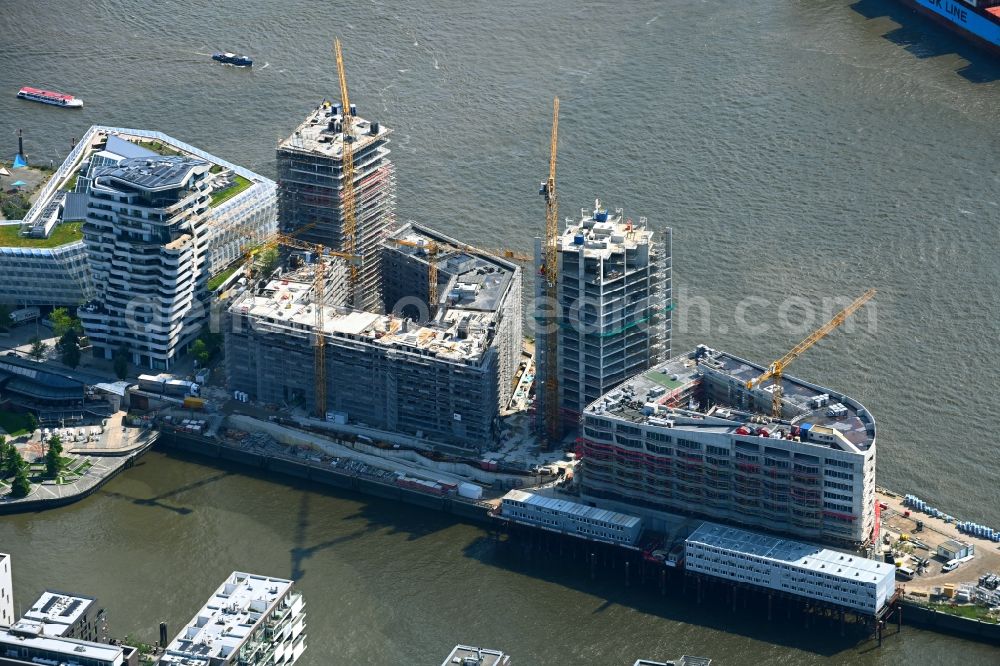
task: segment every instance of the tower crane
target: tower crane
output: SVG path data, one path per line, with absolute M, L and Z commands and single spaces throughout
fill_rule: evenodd
M 345 252 L 333 251 L 323 245 L 310 243 L 284 234 L 277 234 L 264 243 L 256 247 L 248 252 L 247 271 L 252 271 L 253 258 L 256 254 L 281 245 L 316 253 L 317 257 L 313 282 L 315 353 L 314 357 L 315 405 L 317 418 L 326 419 L 326 386 L 325 343 L 323 337 L 323 323 L 325 280 L 325 269 L 324 256 L 340 257 L 346 259 L 351 268 L 361 261 L 361 257 Z
M 356 217 L 355 204 L 353 148 L 354 134 L 353 129 L 354 121 L 350 105 L 344 64 L 340 39 L 336 38 L 334 43 L 342 106 L 342 170 L 343 178 L 341 196 L 343 227 L 343 250 L 350 255 L 355 255 L 356 235 Z M 349 275 L 350 292 L 352 303 L 355 297 L 359 273 L 358 267 L 352 264 Z
M 838 313 L 829 321 L 812 333 L 781 358 L 773 362 L 765 372 L 758 377 L 747 381 L 746 387 L 749 391 L 758 387 L 766 380 L 773 379 L 772 400 L 772 416 L 777 418 L 781 416 L 783 391 L 782 384 L 782 375 L 785 367 L 803 353 L 838 327 L 851 315 L 871 299 L 876 293 L 876 289 L 870 289 Z
M 546 200 L 546 228 L 543 267 L 547 299 L 549 304 L 557 304 L 558 252 L 559 224 L 558 219 L 558 203 L 556 187 L 556 176 L 558 133 L 559 98 L 555 96 L 553 104 L 553 116 L 551 133 L 549 175 L 539 190 Z M 557 445 L 561 438 L 561 430 L 557 373 L 558 369 L 557 355 L 558 349 L 557 332 L 550 330 L 545 334 L 545 365 L 544 414 L 546 429 L 546 446 L 550 449 Z

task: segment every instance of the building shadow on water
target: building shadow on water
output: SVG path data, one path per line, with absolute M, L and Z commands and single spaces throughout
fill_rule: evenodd
M 232 472 L 227 471 L 184 484 L 171 490 L 149 498 L 135 497 L 118 492 L 102 489 L 99 494 L 110 498 L 127 501 L 138 506 L 154 507 L 170 511 L 180 515 L 190 515 L 194 510 L 188 507 L 172 505 L 163 501 L 185 492 L 198 489 L 221 480 L 231 475 Z
M 826 657 L 865 652 L 878 646 L 870 630 L 861 624 L 845 623 L 842 634 L 838 616 L 803 612 L 802 603 L 776 598 L 771 601 L 770 618 L 766 594 L 744 590 L 734 593 L 729 586 L 704 583 L 699 594 L 697 581 L 672 569 L 659 580 L 662 565 L 643 564 L 638 556 L 630 562 L 631 570 L 627 575 L 623 561 L 600 555 L 596 566 L 586 560 L 591 546 L 584 546 L 582 541 L 566 538 L 561 549 L 555 540 L 528 543 L 494 535 L 476 538 L 465 550 L 465 554 L 481 563 L 582 592 L 602 600 L 592 612 L 598 614 L 619 606 L 674 622 L 711 629 Z M 895 626 L 885 634 L 891 639 Z M 617 550 L 609 547 L 605 555 Z
M 887 17 L 900 26 L 883 35 L 885 39 L 901 47 L 916 58 L 925 59 L 954 54 L 965 60 L 968 64 L 955 70 L 958 75 L 973 83 L 989 83 L 1000 80 L 1000 64 L 996 57 L 896 0 L 858 0 L 849 7 L 867 19 Z
M 310 525 L 313 497 L 323 496 L 358 504 L 357 509 L 341 518 L 342 521 L 360 521 L 366 524 L 363 534 L 378 533 L 404 536 L 408 540 L 416 540 L 435 534 L 456 524 L 464 522 L 461 518 L 393 500 L 267 470 L 253 465 L 190 453 L 161 447 L 157 449 L 158 453 L 175 460 L 214 468 L 221 472 L 203 480 L 194 482 L 149 499 L 127 497 L 119 493 L 103 493 L 142 504 L 159 506 L 159 500 L 234 475 L 282 486 L 302 493 L 296 529 L 298 533 L 305 534 Z

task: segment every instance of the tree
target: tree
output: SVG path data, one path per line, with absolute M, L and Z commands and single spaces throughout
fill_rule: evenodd
M 272 273 L 278 264 L 280 256 L 277 248 L 269 248 L 261 253 L 259 260 L 260 264 L 259 275 L 266 277 Z
M 31 486 L 24 468 L 20 467 L 15 475 L 14 479 L 11 486 L 11 495 L 15 498 L 22 498 L 27 496 L 30 492 Z
M 45 458 L 46 474 L 49 478 L 54 479 L 57 477 L 61 468 L 61 460 L 59 454 L 56 449 L 50 448 L 46 454 Z
M 129 352 L 127 346 L 121 345 L 114 355 L 113 364 L 114 372 L 119 379 L 126 379 L 128 371 Z
M 73 328 L 69 328 L 61 337 L 57 344 L 57 348 L 60 354 L 62 362 L 71 368 L 76 368 L 79 364 L 81 359 L 81 355 L 78 332 Z
M 217 356 L 222 349 L 223 337 L 222 333 L 213 333 L 208 326 L 202 328 L 195 344 L 199 341 L 203 343 L 204 348 L 208 355 L 206 359 L 206 363 Z
M 38 429 L 39 424 L 37 418 L 33 412 L 26 412 L 26 418 L 28 422 L 28 426 L 29 430 L 33 432 L 34 430 Z
M 208 347 L 204 341 L 200 338 L 195 340 L 191 348 L 191 353 L 197 362 L 199 367 L 206 367 L 210 359 L 210 355 Z
M 10 305 L 4 304 L 0 304 L 0 331 L 5 331 L 9 329 L 13 323 L 10 316 L 13 309 Z
M 31 348 L 29 352 L 29 356 L 40 361 L 46 354 L 48 347 L 41 339 L 36 336 L 29 341 L 31 344 Z
M 79 319 L 71 315 L 66 308 L 55 308 L 49 316 L 49 319 L 52 323 L 55 336 L 62 338 L 68 332 L 72 330 L 77 332 L 77 340 L 82 332 L 82 325 Z
M 4 462 L 8 454 L 7 444 L 5 435 L 0 435 L 0 470 L 3 470 L 4 466 Z
M 63 447 L 61 443 L 61 436 L 57 435 L 52 435 L 48 441 L 48 451 L 56 450 L 59 455 L 63 452 Z
M 3 470 L 4 476 L 15 476 L 24 468 L 24 461 L 17 449 L 12 444 L 7 444 L 7 450 L 4 456 L 3 465 Z

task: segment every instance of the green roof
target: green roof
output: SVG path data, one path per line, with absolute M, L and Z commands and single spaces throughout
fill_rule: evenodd
M 0 247 L 18 247 L 51 248 L 57 247 L 82 240 L 83 236 L 82 229 L 82 222 L 67 222 L 59 225 L 54 229 L 48 238 L 29 238 L 20 235 L 20 225 L 15 224 L 5 225 L 0 225 Z
M 682 386 L 684 382 L 672 380 L 667 374 L 656 371 L 649 371 L 645 376 L 650 380 L 670 390 Z

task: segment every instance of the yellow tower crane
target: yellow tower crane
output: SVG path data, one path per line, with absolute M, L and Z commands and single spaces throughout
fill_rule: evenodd
M 334 43 L 339 80 L 342 108 L 342 170 L 343 178 L 341 194 L 343 229 L 343 251 L 352 256 L 356 254 L 356 223 L 353 150 L 354 133 L 353 129 L 354 119 L 350 105 L 344 63 L 339 37 Z M 358 266 L 351 264 L 349 276 L 349 291 L 352 304 L 354 304 L 359 274 Z
M 780 418 L 782 414 L 782 399 L 783 395 L 782 376 L 785 367 L 800 355 L 841 325 L 846 319 L 867 302 L 876 294 L 876 289 L 870 289 L 852 303 L 838 313 L 828 322 L 812 333 L 781 358 L 773 362 L 765 372 L 757 378 L 747 381 L 746 387 L 749 391 L 758 387 L 766 380 L 773 379 L 772 400 L 772 416 Z
M 557 303 L 558 255 L 559 224 L 558 217 L 558 203 L 556 187 L 556 175 L 558 136 L 559 98 L 555 96 L 553 104 L 553 115 L 550 146 L 550 156 L 549 175 L 547 181 L 543 183 L 540 192 L 546 199 L 546 227 L 543 270 L 546 283 L 546 296 L 550 307 Z M 557 357 L 558 349 L 557 333 L 551 325 L 545 336 L 545 365 L 544 414 L 546 429 L 546 448 L 551 449 L 558 445 L 562 434 L 561 430 L 557 373 L 558 369 Z
M 315 409 L 317 418 L 325 420 L 327 398 L 325 352 L 325 341 L 323 336 L 325 280 L 324 256 L 333 256 L 346 259 L 352 268 L 361 261 L 361 257 L 345 252 L 333 251 L 320 244 L 309 243 L 287 235 L 277 234 L 264 243 L 256 247 L 248 252 L 247 271 L 251 276 L 254 255 L 281 245 L 316 253 L 316 259 L 313 283 L 315 352 L 314 353 Z

